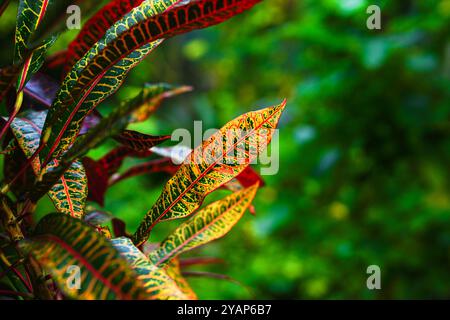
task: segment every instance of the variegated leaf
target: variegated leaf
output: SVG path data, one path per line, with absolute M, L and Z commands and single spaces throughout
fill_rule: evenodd
M 165 300 L 169 299 L 178 300 L 186 300 L 192 298 L 192 295 L 187 295 L 185 287 L 180 288 L 178 282 L 168 276 L 166 270 L 154 266 L 144 254 L 137 248 L 133 244 L 130 239 L 123 237 L 111 240 L 113 245 L 128 262 L 138 275 L 138 279 L 142 282 L 149 295 L 154 299 L 158 299 Z
M 258 183 L 256 185 L 230 195 L 221 200 L 215 202 L 202 209 L 186 222 L 182 224 L 167 238 L 162 242 L 158 248 L 149 255 L 150 260 L 157 266 L 163 265 L 169 262 L 170 260 L 187 251 L 205 244 L 221 237 L 228 233 L 235 224 L 240 220 L 244 213 L 251 203 L 255 195 L 258 188 Z
M 269 144 L 280 117 L 286 105 L 286 100 L 280 105 L 245 114 L 233 120 L 191 152 L 177 172 L 166 184 L 159 198 L 144 218 L 134 236 L 134 243 L 141 244 L 146 241 L 152 229 L 159 221 L 180 218 L 190 215 L 200 206 L 206 195 L 223 185 L 241 173 Z
M 15 53 L 14 60 L 16 65 L 24 61 L 26 53 L 29 49 L 31 39 L 34 32 L 35 32 L 42 21 L 48 7 L 49 0 L 20 0 L 17 18 L 15 41 Z
M 63 160 L 69 159 L 71 161 L 84 155 L 89 150 L 95 147 L 108 138 L 115 136 L 119 133 L 124 131 L 127 125 L 134 122 L 141 121 L 136 117 L 136 113 L 140 114 L 142 109 L 147 109 L 150 107 L 159 105 L 165 99 L 170 97 L 190 90 L 190 87 L 181 86 L 177 87 L 166 84 L 146 84 L 141 92 L 135 97 L 129 101 L 123 103 L 112 111 L 107 117 L 102 118 L 98 125 L 93 128 L 86 134 L 80 137 L 68 152 L 64 155 Z
M 171 137 L 170 135 L 162 136 L 154 136 L 146 134 L 131 130 L 125 130 L 120 134 L 114 137 L 115 140 L 125 146 L 136 151 L 145 151 L 170 139 Z
M 49 195 L 58 211 L 62 212 L 77 218 L 81 218 L 84 214 L 84 208 L 87 196 L 87 185 L 86 174 L 81 162 L 75 161 L 64 174 L 55 185 L 52 186 L 49 192 Z M 28 159 L 31 158 L 34 153 L 38 148 L 42 127 L 44 123 L 46 115 L 46 111 L 38 112 L 33 111 L 28 113 L 23 117 L 17 118 L 11 123 L 11 128 L 16 139 L 20 147 Z M 33 170 L 37 176 L 41 172 L 41 167 L 38 159 L 36 157 L 32 164 Z M 50 171 L 59 165 L 59 161 L 53 160 L 46 169 Z
M 197 300 L 198 298 L 196 294 L 190 286 L 189 284 L 183 276 L 181 271 L 180 262 L 179 260 L 175 258 L 169 262 L 165 268 L 167 275 L 175 281 L 180 289 L 185 295 L 187 299 L 192 300 Z

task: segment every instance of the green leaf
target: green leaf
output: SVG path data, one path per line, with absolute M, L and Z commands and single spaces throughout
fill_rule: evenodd
M 164 172 L 172 174 L 176 172 L 177 168 L 172 162 L 170 158 L 163 158 L 161 159 L 157 159 L 146 162 L 130 168 L 124 172 L 120 174 L 116 174 L 112 175 L 109 184 L 110 186 L 119 182 L 125 179 L 133 177 L 140 175 L 159 172 Z
M 149 258 L 156 266 L 164 265 L 177 256 L 187 251 L 222 237 L 229 232 L 234 225 L 240 220 L 244 213 L 251 203 L 257 191 L 259 184 L 253 186 L 230 195 L 221 200 L 214 202 L 200 211 L 187 221 L 179 226 L 169 237 L 164 240 L 156 250 L 150 253 Z
M 49 191 L 49 195 L 58 211 L 73 216 L 71 217 L 80 218 L 84 215 L 84 211 L 87 195 L 87 186 L 86 173 L 80 161 L 74 161 L 58 182 L 51 187 Z M 12 131 L 20 147 L 29 160 L 38 148 L 42 128 L 45 120 L 46 115 L 46 111 L 38 112 L 34 111 L 28 113 L 22 117 L 14 119 L 11 125 Z M 41 172 L 41 166 L 37 157 L 32 163 L 33 172 L 37 175 Z M 58 160 L 53 160 L 45 170 L 54 170 L 59 164 Z
M 15 41 L 15 51 L 14 60 L 15 64 L 19 64 L 25 61 L 26 55 L 29 49 L 30 42 L 34 33 L 42 21 L 47 9 L 50 0 L 20 0 L 17 18 Z
M 59 155 L 71 145 L 79 131 L 82 120 L 98 103 L 111 94 L 111 86 L 104 86 L 95 89 L 102 78 L 126 58 L 147 45 L 158 45 L 160 40 L 196 29 L 202 28 L 220 23 L 249 8 L 261 0 L 195 0 L 191 1 L 180 1 L 175 5 L 166 10 L 167 5 L 174 1 L 146 1 L 134 9 L 111 27 L 103 38 L 95 44 L 83 58 L 74 66 L 65 79 L 62 85 L 57 98 L 50 111 L 44 130 L 44 134 L 41 143 L 43 147 L 40 157 L 44 162 Z M 126 67 L 119 70 L 112 79 L 116 79 L 130 68 Z M 93 96 L 92 101 L 85 98 Z M 95 96 L 91 95 L 95 90 Z
M 45 216 L 37 225 L 33 236 L 30 240 L 20 243 L 20 248 L 24 251 L 31 254 L 43 267 L 49 271 L 60 289 L 68 296 L 72 298 L 85 300 L 148 299 L 148 295 L 134 272 L 120 254 L 116 251 L 108 240 L 80 220 L 56 213 Z M 72 283 L 70 278 L 73 273 L 70 268 L 79 268 L 81 277 L 79 289 L 68 285 Z
M 185 286 L 179 287 L 180 282 L 176 281 L 170 277 L 164 269 L 158 268 L 152 264 L 148 258 L 137 248 L 133 244 L 130 239 L 123 237 L 111 240 L 114 247 L 128 262 L 138 275 L 138 279 L 143 283 L 146 290 L 152 299 L 158 299 L 165 300 L 169 299 L 180 300 L 185 300 L 193 298 L 192 294 L 187 295 Z
M 174 176 L 166 184 L 161 195 L 142 221 L 133 237 L 134 243 L 141 244 L 146 241 L 153 227 L 161 220 L 169 220 L 188 216 L 198 208 L 208 194 L 240 174 L 269 144 L 280 117 L 286 105 L 286 100 L 280 105 L 242 115 L 230 122 L 191 152 Z

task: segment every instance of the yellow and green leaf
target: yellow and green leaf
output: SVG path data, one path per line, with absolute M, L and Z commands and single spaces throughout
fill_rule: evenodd
M 150 253 L 149 258 L 156 266 L 160 266 L 164 265 L 181 254 L 187 251 L 222 237 L 229 232 L 236 223 L 240 220 L 244 213 L 251 203 L 255 195 L 259 185 L 255 184 L 254 186 L 248 188 L 230 195 L 221 200 L 215 202 L 202 209 L 186 222 L 182 224 L 170 235 L 162 242 L 156 250 Z
M 158 105 L 162 100 L 175 94 L 178 94 L 191 89 L 188 87 L 177 87 L 166 84 L 145 85 L 144 89 L 134 98 L 116 108 L 107 116 L 101 119 L 99 123 L 85 134 L 79 137 L 72 146 L 58 161 L 60 166 L 54 170 L 46 172 L 42 179 L 35 184 L 30 195 L 32 201 L 37 201 L 49 190 L 70 166 L 72 162 L 82 157 L 91 149 L 97 146 L 110 137 L 114 137 L 125 129 L 128 124 L 138 119 L 134 114 L 137 110 L 140 115 L 140 110 L 148 108 L 149 106 Z M 143 104 L 143 101 L 148 102 Z
M 76 38 L 69 44 L 67 52 L 65 56 L 66 62 L 66 72 L 80 59 L 81 59 L 96 42 L 101 39 L 108 29 L 116 22 L 135 7 L 143 2 L 145 0 L 130 0 L 126 1 L 120 0 L 111 0 L 108 4 L 103 7 L 88 20 L 83 26 Z
M 133 237 L 133 242 L 139 245 L 146 241 L 153 227 L 160 221 L 181 218 L 189 215 L 199 208 L 206 195 L 223 185 L 241 173 L 252 161 L 256 160 L 258 156 L 269 144 L 280 117 L 286 105 L 286 100 L 282 104 L 242 115 L 227 124 L 219 131 L 191 152 L 175 174 L 166 184 L 159 198 L 144 218 Z
M 26 54 L 29 50 L 30 42 L 34 33 L 40 25 L 49 5 L 49 0 L 20 0 L 17 19 L 15 38 L 15 51 L 14 60 L 15 64 L 19 64 L 26 60 Z
M 170 139 L 171 137 L 170 135 L 162 136 L 154 136 L 146 134 L 131 130 L 125 130 L 120 134 L 114 137 L 115 140 L 125 146 L 138 152 L 145 151 Z
M 111 240 L 114 247 L 128 262 L 138 275 L 138 279 L 143 283 L 146 290 L 152 299 L 158 299 L 165 300 L 169 299 L 174 300 L 186 300 L 194 298 L 187 290 L 184 283 L 182 283 L 182 287 L 179 286 L 180 280 L 176 281 L 169 276 L 165 269 L 159 268 L 152 264 L 148 258 L 127 238 L 123 237 Z
M 25 252 L 30 254 L 49 272 L 61 291 L 70 298 L 88 300 L 117 300 L 148 299 L 149 297 L 141 282 L 123 257 L 114 249 L 109 240 L 81 221 L 68 216 L 55 213 L 46 216 L 39 222 L 32 238 L 19 244 L 20 248 Z M 79 271 L 80 278 L 79 287 L 73 285 L 73 272 Z
M 48 193 L 58 211 L 69 215 L 76 218 L 80 218 L 84 215 L 84 211 L 87 195 L 87 183 L 86 174 L 83 165 L 78 161 L 74 161 L 58 182 L 51 187 Z M 22 117 L 14 119 L 11 125 L 12 131 L 20 147 L 29 160 L 38 148 L 41 132 L 46 116 L 46 111 L 38 112 L 34 111 L 28 113 Z M 41 166 L 39 161 L 36 157 L 32 163 L 33 172 L 37 175 L 41 172 Z M 59 165 L 58 160 L 53 160 L 46 169 L 51 171 Z
M 180 262 L 179 260 L 175 258 L 170 261 L 165 268 L 167 275 L 175 281 L 180 289 L 185 295 L 187 299 L 192 300 L 197 300 L 198 298 L 197 296 L 186 280 L 183 276 L 181 271 Z
M 0 102 L 4 99 L 6 95 L 12 87 L 13 87 L 18 75 L 20 71 L 20 67 L 15 65 L 10 65 L 12 66 L 7 66 L 1 69 L 0 70 Z

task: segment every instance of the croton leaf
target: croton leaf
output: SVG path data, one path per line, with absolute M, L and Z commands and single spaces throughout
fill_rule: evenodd
M 67 163 L 81 157 L 89 150 L 95 147 L 110 137 L 115 137 L 118 133 L 123 132 L 127 125 L 134 122 L 138 119 L 135 114 L 140 114 L 142 108 L 146 109 L 149 106 L 158 105 L 164 99 L 190 90 L 190 87 L 176 87 L 166 84 L 158 84 L 156 85 L 145 85 L 144 89 L 134 98 L 129 101 L 122 104 L 101 120 L 98 125 L 91 129 L 84 135 L 80 137 L 64 155 L 61 159 Z M 149 103 L 142 105 L 142 101 L 149 101 Z
M 52 78 L 44 73 L 39 72 L 34 75 L 30 79 L 25 86 L 23 90 L 25 95 L 25 99 L 27 99 L 31 102 L 36 103 L 47 108 L 50 107 L 55 97 L 59 87 L 56 81 Z
M 253 186 L 230 195 L 221 200 L 215 202 L 202 209 L 187 221 L 179 226 L 169 237 L 164 240 L 156 250 L 150 253 L 149 258 L 157 267 L 165 264 L 182 253 L 205 244 L 221 237 L 228 233 L 231 229 L 241 218 L 253 199 L 258 188 L 258 183 Z
M 157 46 L 159 40 L 196 29 L 203 28 L 220 23 L 249 8 L 262 0 L 193 0 L 191 1 L 178 1 L 167 10 L 165 4 L 172 1 L 146 1 L 134 9 L 111 27 L 103 38 L 94 45 L 85 56 L 76 63 L 65 79 L 57 98 L 50 111 L 46 124 L 42 141 L 43 148 L 41 159 L 57 156 L 71 145 L 80 128 L 80 122 L 96 105 L 114 91 L 118 87 L 113 85 L 114 90 L 110 87 L 97 89 L 95 97 L 91 94 L 103 77 L 111 72 L 112 68 L 117 68 L 118 72 L 111 79 L 117 82 L 119 76 L 124 74 L 129 68 L 119 68 L 118 65 L 132 55 L 146 46 L 151 45 Z M 90 102 L 85 98 L 90 96 L 94 97 Z M 157 8 L 164 8 L 159 13 Z M 160 6 L 155 6 L 156 2 Z
M 52 45 L 56 38 L 52 37 L 41 45 L 33 49 L 28 51 L 25 61 L 16 65 L 8 66 L 0 69 L 0 103 L 9 91 L 14 85 L 17 81 L 17 87 L 16 91 L 21 91 L 30 79 L 41 67 L 44 61 L 44 56 L 50 46 Z
M 56 40 L 56 36 L 52 36 L 51 38 L 44 40 L 42 44 L 33 49 L 28 51 L 22 65 L 21 71 L 18 76 L 16 90 L 18 92 L 22 91 L 25 85 L 36 72 L 40 70 L 45 60 L 45 55 L 50 47 L 53 45 Z
M 49 0 L 20 0 L 17 18 L 15 41 L 15 51 L 14 60 L 15 64 L 19 64 L 25 60 L 25 56 L 29 48 L 30 42 L 32 39 L 33 34 L 37 29 L 41 22 L 46 12 L 49 2 Z
M 114 175 L 111 178 L 109 185 L 113 185 L 125 179 L 145 174 L 160 172 L 165 172 L 170 174 L 174 174 L 178 168 L 172 162 L 170 158 L 163 158 L 161 159 L 157 159 L 146 162 L 130 168 L 123 173 Z
M 238 175 L 234 179 L 227 183 L 224 187 L 232 191 L 237 191 L 243 188 L 248 187 L 253 185 L 257 182 L 259 182 L 260 187 L 264 187 L 265 183 L 261 176 L 250 166 L 248 166 Z M 179 145 L 178 146 L 168 147 L 154 147 L 150 150 L 154 153 L 163 157 L 167 157 L 171 159 L 173 164 L 176 169 L 179 164 L 183 163 L 186 158 L 193 150 L 187 146 Z
M 0 16 L 2 15 L 8 6 L 10 2 L 10 0 L 1 0 L 0 3 Z
M 14 83 L 20 71 L 20 66 L 14 65 L 10 66 L 8 66 L 1 69 L 0 70 L 0 102 L 3 100 L 9 91 L 14 85 Z
M 178 300 L 184 300 L 191 299 L 193 295 L 187 295 L 185 285 L 183 282 L 182 287 L 179 286 L 181 282 L 180 279 L 175 280 L 170 277 L 164 269 L 154 266 L 146 256 L 127 238 L 122 237 L 111 240 L 112 243 L 116 250 L 120 252 L 138 275 L 138 279 L 143 283 L 145 288 L 152 299 L 160 299 L 165 300 L 169 299 Z
M 181 271 L 180 262 L 178 259 L 172 259 L 167 265 L 165 268 L 167 275 L 175 281 L 180 289 L 185 295 L 187 299 L 192 300 L 197 300 L 198 298 L 194 291 L 192 289 L 189 284 L 183 276 Z
M 109 96 L 113 94 L 120 87 L 129 71 L 137 65 L 163 41 L 163 39 L 158 39 L 152 42 L 142 43 L 140 47 L 126 53 L 112 65 L 96 76 L 91 85 L 86 87 L 83 93 L 78 96 L 74 94 L 78 86 L 79 74 L 86 64 L 92 58 L 92 54 L 96 55 L 98 52 L 90 50 L 72 69 L 65 78 L 55 102 L 50 110 L 48 122 L 46 123 L 45 132 L 49 131 L 43 138 L 41 142 L 43 146 L 43 154 L 40 159 L 46 159 L 50 157 L 55 150 L 58 151 L 66 149 L 74 140 L 80 129 L 80 124 L 86 115 L 90 113 L 96 106 Z M 175 0 L 153 0 L 147 1 L 146 12 L 147 16 L 152 16 L 162 12 L 168 7 L 177 1 Z M 131 12 L 118 22 L 120 29 L 127 26 L 130 21 L 136 17 Z M 112 31 L 107 33 L 98 43 L 104 42 L 116 36 L 117 28 L 111 27 Z M 73 97 L 79 97 L 78 101 L 72 105 Z M 54 130 L 54 120 L 58 120 Z M 62 141 L 62 146 L 58 146 Z M 126 17 L 130 16 L 131 20 Z M 56 156 L 60 153 L 56 152 Z
M 189 215 L 200 206 L 206 195 L 229 181 L 241 173 L 269 144 L 280 117 L 287 101 L 283 101 L 280 105 L 253 112 L 246 113 L 230 122 L 191 152 L 174 176 L 166 184 L 159 198 L 144 218 L 133 237 L 134 243 L 141 244 L 146 241 L 153 227 L 160 221 L 181 218 Z
M 131 130 L 126 130 L 118 135 L 114 137 L 115 140 L 125 146 L 136 151 L 145 151 L 161 143 L 170 139 L 171 137 L 170 135 L 160 136 L 154 136 L 146 134 Z
M 21 242 L 20 247 L 24 252 L 29 253 L 50 273 L 60 289 L 68 296 L 72 298 L 88 300 L 110 300 L 121 299 L 125 300 L 138 299 L 147 299 L 149 296 L 135 273 L 121 255 L 115 250 L 110 241 L 80 220 L 56 213 L 45 216 L 37 225 L 33 237 L 27 241 Z M 80 271 L 80 277 L 79 288 L 70 285 L 73 265 Z
M 67 52 L 65 56 L 66 61 L 66 71 L 68 71 L 78 60 L 82 58 L 95 43 L 102 38 L 108 29 L 116 22 L 135 7 L 141 4 L 145 0 L 131 0 L 127 1 L 119 0 L 113 0 L 103 7 L 84 24 L 82 29 L 76 38 L 69 44 Z
M 52 186 L 49 192 L 49 195 L 58 211 L 62 212 L 77 218 L 81 218 L 84 213 L 84 209 L 87 196 L 87 183 L 85 170 L 79 161 L 75 161 L 64 174 L 55 185 Z M 14 119 L 11 125 L 13 133 L 20 147 L 28 159 L 30 159 L 38 147 L 42 128 L 46 117 L 46 111 L 37 112 L 32 110 L 22 117 Z M 32 164 L 33 171 L 36 175 L 40 173 L 41 167 L 37 157 Z M 51 170 L 58 166 L 58 161 L 54 159 L 45 170 Z
M 145 84 L 143 90 L 135 97 L 129 101 L 123 103 L 112 111 L 108 116 L 101 119 L 100 122 L 85 135 L 69 150 L 68 154 L 77 154 L 77 156 L 81 156 L 88 150 L 107 138 L 112 137 L 123 132 L 128 124 L 135 122 L 141 121 L 140 114 L 145 110 L 156 108 L 163 100 L 172 96 L 192 90 L 190 87 L 182 86 L 174 86 L 162 83 L 163 84 Z M 45 120 L 47 125 L 49 117 Z M 40 159 L 50 159 L 48 157 Z
M 21 149 L 17 147 L 17 143 L 15 140 L 11 140 L 16 147 L 9 153 L 5 154 L 4 159 L 3 171 L 4 175 L 6 181 L 11 181 L 20 170 L 26 162 L 27 160 Z M 30 167 L 28 170 L 24 172 L 16 179 L 15 183 L 11 186 L 11 190 L 16 197 L 22 193 L 26 191 L 27 186 L 32 182 L 33 173 Z

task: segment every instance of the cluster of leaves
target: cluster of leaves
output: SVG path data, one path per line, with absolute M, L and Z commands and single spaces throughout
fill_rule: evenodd
M 174 165 L 170 158 L 165 157 L 168 148 L 153 148 L 171 136 L 154 136 L 126 129 L 129 124 L 146 121 L 166 98 L 189 91 L 191 87 L 163 84 L 146 84 L 138 95 L 121 103 L 103 117 L 95 107 L 118 90 L 129 72 L 166 39 L 173 36 L 220 23 L 252 7 L 261 0 L 141 0 L 129 1 L 113 0 L 94 15 L 84 26 L 79 35 L 66 50 L 46 58 L 47 49 L 55 42 L 56 35 L 39 40 L 38 32 L 54 2 L 45 0 L 21 0 L 18 8 L 14 62 L 0 70 L 0 98 L 5 100 L 9 115 L 2 119 L 1 137 L 3 142 L 4 174 L 0 197 L 1 237 L 1 296 L 52 299 L 60 298 L 99 299 L 195 299 L 196 295 L 182 276 L 180 254 L 223 236 L 238 222 L 252 202 L 262 179 L 248 166 L 262 150 L 263 144 L 250 145 L 263 133 L 269 133 L 269 141 L 286 103 L 238 116 L 189 153 L 182 165 Z M 128 234 L 122 221 L 89 205 L 89 200 L 102 206 L 107 187 L 131 177 L 150 172 L 164 172 L 171 175 L 156 203 L 151 207 L 134 234 Z M 148 243 L 153 226 L 162 221 L 183 218 L 192 215 L 161 243 Z M 216 153 L 229 130 L 243 131 L 238 141 L 250 141 L 236 156 L 233 146 L 223 147 L 223 153 Z M 34 213 L 37 202 L 47 193 L 58 212 L 48 214 L 35 224 Z M 97 162 L 85 155 L 90 151 L 110 139 L 116 142 L 115 148 Z M 207 195 L 220 187 L 232 190 L 231 194 L 198 210 Z M 121 174 L 117 173 L 126 157 L 148 158 L 154 158 Z M 70 285 L 68 269 L 76 265 L 80 271 L 80 287 Z M 224 163 L 224 157 L 234 157 L 234 161 Z M 63 77 L 61 84 L 54 78 L 55 74 Z M 199 258 L 198 263 L 208 262 Z

